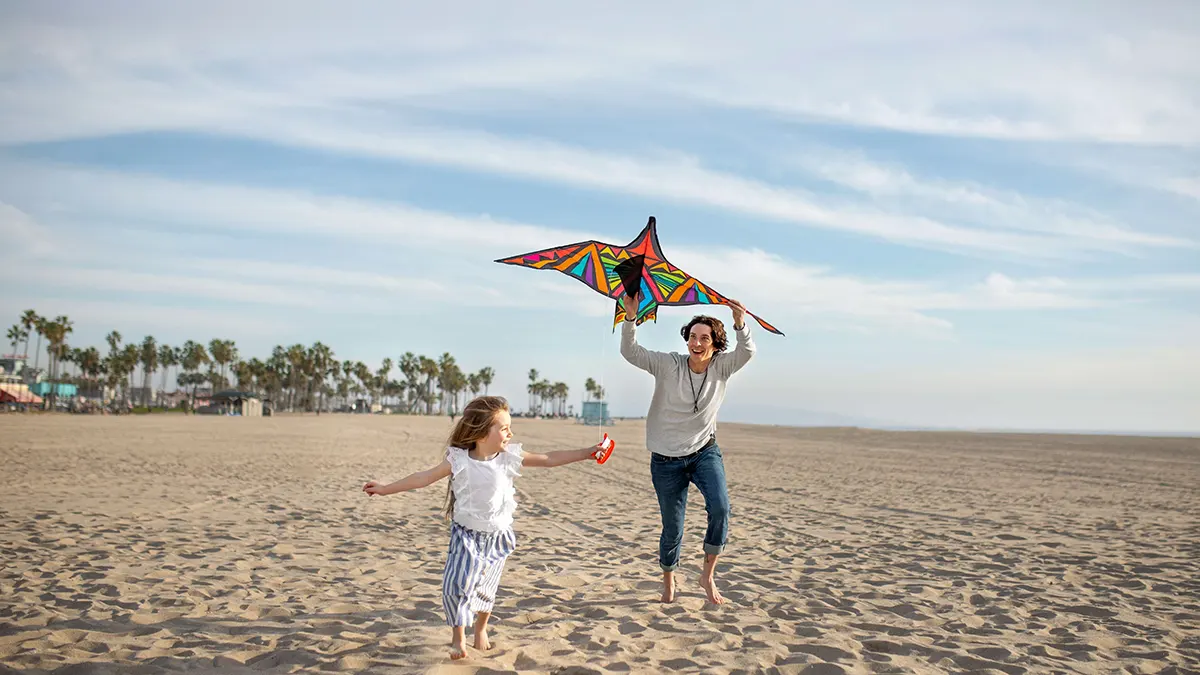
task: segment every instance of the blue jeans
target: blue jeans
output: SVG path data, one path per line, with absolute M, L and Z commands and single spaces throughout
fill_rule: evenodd
M 662 522 L 659 548 L 660 564 L 663 571 L 671 571 L 678 568 L 689 486 L 693 482 L 704 497 L 707 516 L 707 528 L 704 540 L 704 553 L 716 555 L 723 552 L 728 536 L 730 508 L 722 456 L 719 446 L 714 439 L 697 452 L 683 458 L 674 458 L 652 453 L 650 468 L 652 481 L 658 498 Z

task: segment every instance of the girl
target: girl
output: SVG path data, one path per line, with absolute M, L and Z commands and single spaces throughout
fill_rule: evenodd
M 445 514 L 452 520 L 447 562 L 444 569 L 443 602 L 447 622 L 453 629 L 451 657 L 455 661 L 466 656 L 465 627 L 474 621 L 475 649 L 488 650 L 487 624 L 505 562 L 516 546 L 512 525 L 516 506 L 513 479 L 522 467 L 554 467 L 591 458 L 602 464 L 612 452 L 613 443 L 607 436 L 594 447 L 537 454 L 523 451 L 520 444 L 512 444 L 511 419 L 507 401 L 500 396 L 483 396 L 470 401 L 449 437 L 446 458 L 436 466 L 384 486 L 372 480 L 362 488 L 369 495 L 388 495 L 424 487 L 449 476 Z

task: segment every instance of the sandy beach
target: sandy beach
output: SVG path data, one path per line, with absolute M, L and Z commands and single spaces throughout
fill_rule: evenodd
M 610 463 L 527 470 L 518 481 L 517 550 L 508 564 L 492 621 L 493 651 L 451 665 L 439 594 L 448 530 L 439 515 L 446 483 L 400 496 L 368 498 L 359 489 L 367 479 L 393 480 L 436 463 L 450 423 L 447 418 L 330 415 L 260 418 L 11 416 L 0 417 L 0 673 L 314 672 L 429 673 L 555 672 L 856 673 L 962 672 L 1025 673 L 1193 672 L 1200 668 L 1200 442 L 1196 439 L 898 432 L 721 425 L 720 439 L 728 472 L 733 514 L 729 549 L 717 571 L 727 606 L 706 606 L 698 581 L 704 502 L 692 488 L 685 539 L 682 597 L 674 605 L 659 604 L 658 520 L 641 423 L 626 422 L 609 429 L 620 445 Z M 594 444 L 598 430 L 565 422 L 516 419 L 513 430 L 528 449 L 542 451 Z

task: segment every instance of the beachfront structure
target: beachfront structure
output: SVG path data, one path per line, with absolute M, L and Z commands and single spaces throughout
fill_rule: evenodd
M 0 383 L 0 403 L 13 403 L 35 405 L 40 405 L 43 399 L 30 391 L 28 386 L 23 383 L 11 382 Z
M 53 387 L 54 394 L 57 398 L 62 399 L 72 398 L 78 395 L 78 389 L 75 384 L 63 383 L 55 383 Z M 51 383 L 42 381 L 33 383 L 29 388 L 35 395 L 45 398 L 49 396 L 52 387 Z
M 213 394 L 210 400 L 210 404 L 217 407 L 222 413 L 243 416 L 263 416 L 263 402 L 257 394 L 251 392 L 228 390 Z
M 27 357 L 22 354 L 7 354 L 0 357 L 0 370 L 6 375 L 20 375 L 25 368 L 27 363 Z
M 585 401 L 582 405 L 582 411 L 579 419 L 583 424 L 590 425 L 611 424 L 612 420 L 609 416 L 607 402 L 599 401 Z

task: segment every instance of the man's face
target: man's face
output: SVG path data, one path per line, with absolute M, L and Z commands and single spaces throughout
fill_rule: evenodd
M 697 323 L 690 330 L 687 342 L 690 356 L 693 360 L 701 362 L 706 361 L 712 357 L 715 351 L 713 343 L 711 327 L 701 323 Z

